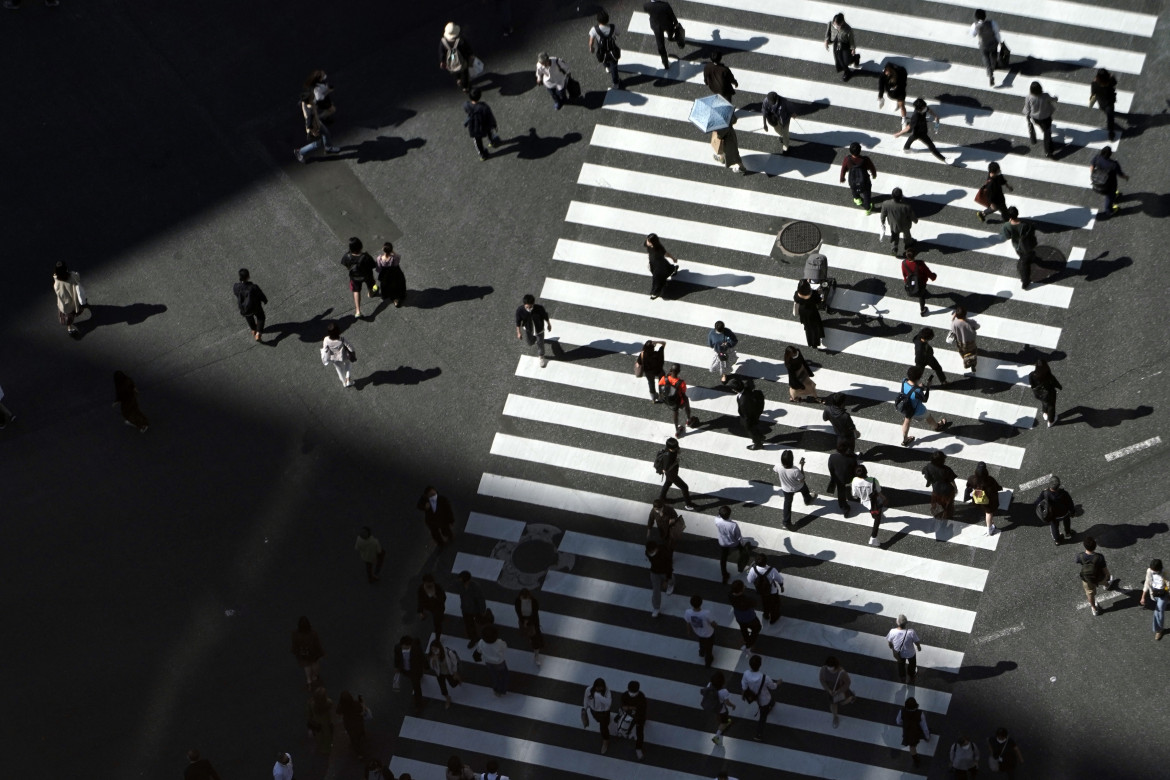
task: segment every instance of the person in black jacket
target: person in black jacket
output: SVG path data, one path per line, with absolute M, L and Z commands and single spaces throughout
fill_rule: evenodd
M 878 80 L 878 98 L 879 108 L 883 107 L 886 94 L 894 101 L 901 117 L 900 128 L 906 124 L 906 112 L 905 103 L 907 92 L 907 70 L 902 66 L 889 62 L 885 66 Z
M 660 493 L 659 498 L 665 500 L 671 485 L 676 485 L 683 492 L 685 509 L 692 511 L 696 509 L 692 502 L 688 486 L 679 476 L 679 442 L 673 437 L 668 437 L 665 444 L 666 460 L 662 473 L 663 483 Z
M 356 237 L 351 237 L 348 242 L 348 252 L 341 258 L 340 263 L 347 268 L 350 289 L 353 295 L 357 319 L 363 317 L 360 306 L 362 285 L 368 287 L 368 297 L 374 297 L 373 288 L 375 284 L 374 273 L 377 265 L 371 255 L 365 252 L 361 240 Z
M 829 422 L 837 436 L 838 443 L 847 443 L 850 453 L 856 449 L 856 440 L 860 437 L 854 422 L 848 411 L 844 407 L 847 397 L 842 393 L 836 392 L 831 394 L 825 399 L 826 409 L 822 415 L 822 419 Z
M 268 300 L 259 286 L 251 282 L 248 269 L 242 267 L 239 271 L 239 281 L 233 285 L 233 292 L 236 297 L 240 313 L 245 319 L 251 331 L 251 335 L 257 342 L 261 341 L 265 320 L 263 306 Z
M 781 138 L 782 155 L 789 151 L 789 132 L 793 111 L 790 103 L 783 97 L 775 92 L 769 92 L 762 104 L 761 110 L 765 132 L 771 127 Z
M 724 98 L 730 102 L 735 93 L 735 88 L 739 84 L 729 67 L 722 64 L 722 53 L 717 50 L 711 53 L 709 62 L 704 67 L 704 82 L 711 92 Z
M 917 368 L 925 370 L 928 366 L 933 370 L 941 385 L 947 382 L 946 376 L 934 354 L 934 349 L 930 343 L 935 336 L 935 332 L 930 328 L 923 328 L 914 337 L 915 360 L 914 364 Z
M 469 100 L 465 103 L 464 108 L 467 117 L 464 124 L 473 140 L 481 161 L 487 160 L 489 155 L 484 147 L 483 138 L 490 138 L 490 145 L 493 149 L 500 144 L 496 119 L 490 107 L 485 103 L 481 101 L 481 91 L 477 88 L 473 88 L 468 91 Z
M 1044 359 L 1040 358 L 1036 363 L 1036 368 L 1029 376 L 1029 381 L 1034 397 L 1041 402 L 1041 413 L 1048 427 L 1052 427 L 1057 419 L 1056 405 L 1057 391 L 1063 389 L 1061 384 L 1052 372 L 1048 364 Z
M 408 635 L 403 635 L 394 650 L 394 667 L 398 675 L 408 677 L 412 686 L 415 710 L 417 712 L 422 711 L 423 701 L 421 682 L 424 672 L 428 665 L 426 656 L 418 639 Z
M 1003 189 L 1014 192 L 1014 188 L 1009 184 L 1003 175 L 999 163 L 991 162 L 988 167 L 988 177 L 982 187 L 987 203 L 986 208 L 977 212 L 977 218 L 982 222 L 986 222 L 986 218 L 991 214 L 998 211 L 1006 222 L 1007 208 Z
M 529 346 L 534 346 L 542 368 L 547 365 L 548 360 L 545 354 L 545 329 L 551 331 L 552 325 L 545 307 L 535 302 L 535 297 L 527 293 L 523 298 L 521 306 L 517 308 L 515 315 L 516 334 L 517 340 L 524 338 Z
M 428 573 L 422 576 L 422 580 L 417 592 L 417 606 L 418 616 L 421 621 L 429 611 L 431 615 L 435 640 L 440 639 L 442 634 L 442 624 L 445 613 L 446 594 L 443 588 L 437 583 L 432 575 Z
M 623 692 L 618 703 L 621 710 L 632 715 L 635 729 L 635 752 L 638 759 L 642 760 L 644 756 L 643 750 L 645 725 L 647 712 L 647 698 L 640 690 L 640 682 L 631 680 L 628 685 L 627 691 Z
M 427 486 L 416 505 L 418 510 L 424 512 L 424 521 L 437 546 L 442 547 L 453 540 L 455 517 L 449 500 L 444 496 L 439 495 L 433 486 Z
M 845 517 L 849 517 L 850 513 L 849 499 L 850 495 L 850 486 L 854 477 L 858 463 L 857 457 L 850 443 L 839 441 L 835 452 L 829 456 L 827 465 L 830 479 L 826 492 L 830 494 L 836 493 L 840 510 Z
M 1075 510 L 1075 504 L 1070 494 L 1062 488 L 1060 477 L 1052 476 L 1046 489 L 1039 494 L 1034 504 L 1037 516 L 1041 521 L 1049 524 L 1052 537 L 1055 544 L 1059 545 L 1062 541 L 1059 524 L 1063 523 L 1064 535 L 1071 542 L 1074 538 L 1074 534 L 1071 528 L 1071 518 Z
M 957 475 L 949 466 L 945 465 L 946 454 L 937 449 L 931 456 L 930 462 L 922 470 L 927 486 L 931 488 L 931 512 L 933 516 L 940 516 L 944 519 L 952 519 L 954 514 L 954 501 L 957 490 L 956 481 Z
M 652 278 L 650 299 L 655 300 L 661 296 L 667 282 L 679 269 L 677 258 L 667 251 L 656 234 L 652 233 L 645 238 L 644 245 L 648 253 L 649 268 Z
M 749 378 L 741 380 L 736 378 L 731 385 L 737 393 L 737 407 L 739 416 L 747 435 L 753 442 L 747 449 L 757 450 L 763 447 L 763 437 L 759 429 L 759 421 L 765 407 L 765 400 L 763 392 L 756 388 L 753 380 Z
M 1091 91 L 1089 105 L 1096 103 L 1105 114 L 1109 141 L 1113 143 L 1116 139 L 1115 110 L 1117 79 L 1106 69 L 1102 68 L 1097 71 L 1096 76 L 1090 86 Z
M 678 21 L 672 8 L 666 0 L 648 0 L 644 5 L 644 11 L 649 17 L 650 26 L 655 38 L 657 51 L 661 59 L 664 70 L 670 68 L 665 44 L 665 38 L 668 34 L 673 40 Z
M 871 179 L 877 176 L 876 168 L 870 157 L 862 154 L 861 145 L 857 142 L 852 142 L 848 148 L 848 153 L 841 164 L 839 182 L 844 183 L 848 179 L 853 198 L 854 204 L 865 208 L 867 215 L 872 213 L 872 203 L 871 198 L 872 190 Z

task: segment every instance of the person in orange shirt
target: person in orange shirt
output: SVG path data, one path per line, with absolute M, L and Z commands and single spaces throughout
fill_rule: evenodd
M 694 427 L 698 425 L 698 418 L 692 417 L 690 404 L 687 395 L 687 385 L 679 376 L 681 369 L 680 364 L 673 364 L 668 373 L 659 380 L 659 396 L 672 412 L 676 435 L 680 437 L 685 434 L 687 425 Z M 684 413 L 682 425 L 679 420 L 680 410 Z

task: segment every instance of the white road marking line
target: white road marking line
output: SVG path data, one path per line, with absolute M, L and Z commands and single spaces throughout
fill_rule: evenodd
M 519 541 L 526 526 L 524 522 L 473 511 L 469 515 L 465 528 L 466 532 L 499 540 L 514 542 Z M 458 566 L 454 570 L 459 571 Z
M 1003 629 L 973 640 L 973 644 L 979 645 L 1005 637 L 1019 632 L 1023 630 L 1025 626 L 1022 621 L 1020 624 Z
M 1107 590 L 1095 599 L 1098 606 L 1104 603 L 1121 597 L 1127 595 L 1129 595 L 1119 588 L 1116 590 Z M 1081 610 L 1089 607 L 1088 601 L 1082 601 L 1076 605 L 1076 609 Z
M 1018 17 L 1023 9 L 1027 18 L 1060 24 L 1082 26 L 1095 31 L 1103 30 L 1147 37 L 1152 37 L 1158 16 L 1112 8 L 1104 9 L 1100 6 L 1081 2 L 1066 2 L 1062 0 L 1029 0 L 1026 6 L 1022 6 L 1015 0 L 928 0 L 935 3 L 971 9 L 984 9 L 990 14 L 1003 14 Z
M 1053 475 L 1049 474 L 1029 481 L 1022 484 L 1018 487 L 1019 492 L 1022 492 L 1047 484 Z
M 1082 247 L 1072 247 L 1068 255 L 1066 266 L 1071 269 L 1076 270 L 1080 270 L 1086 255 L 1086 248 Z
M 453 571 L 458 572 L 465 570 L 469 571 L 473 577 L 486 581 L 496 581 L 499 577 L 504 564 L 502 560 L 469 555 L 460 551 L 456 556 L 453 566 Z
M 1110 462 L 1142 450 L 1151 448 L 1161 443 L 1161 436 L 1156 436 L 1141 442 L 1128 446 L 1105 455 L 1105 461 Z

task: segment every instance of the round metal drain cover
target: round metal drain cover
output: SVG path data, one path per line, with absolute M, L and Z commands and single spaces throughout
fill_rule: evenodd
M 558 559 L 557 549 L 550 543 L 544 540 L 531 539 L 523 541 L 517 545 L 512 554 L 512 561 L 521 572 L 530 573 L 542 572 L 556 564 Z
M 794 257 L 806 255 L 814 251 L 821 245 L 822 237 L 820 229 L 816 224 L 805 221 L 795 221 L 784 226 L 777 235 L 776 244 L 784 254 Z

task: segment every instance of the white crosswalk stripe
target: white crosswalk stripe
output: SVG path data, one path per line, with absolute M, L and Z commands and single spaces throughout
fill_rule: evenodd
M 451 569 L 479 579 L 507 650 L 509 693 L 494 697 L 479 666 L 466 657 L 452 708 L 439 713 L 437 682 L 424 680 L 425 709 L 403 723 L 391 768 L 421 778 L 440 773 L 455 752 L 479 769 L 492 756 L 514 780 L 568 776 L 653 780 L 710 778 L 703 761 L 715 755 L 734 777 L 765 766 L 815 778 L 920 778 L 889 758 L 903 741 L 893 716 L 911 694 L 932 720 L 947 715 L 1001 535 L 988 533 L 981 508 L 961 503 L 952 519 L 933 516 L 922 467 L 936 449 L 957 472 L 959 490 L 981 462 L 1002 482 L 1017 486 L 1038 415 L 1028 380 L 1037 357 L 1059 360 L 1062 329 L 1086 255 L 1083 237 L 1097 225 L 1097 197 L 1087 189 L 1087 151 L 1107 144 L 1098 110 L 1088 108 L 1090 76 L 1100 66 L 1119 74 L 1118 111 L 1128 111 L 1157 17 L 1063 0 L 926 0 L 911 18 L 895 10 L 844 8 L 870 76 L 891 60 L 908 68 L 911 96 L 942 94 L 940 151 L 961 166 L 945 166 L 925 152 L 903 155 L 892 104 L 879 109 L 869 80 L 841 84 L 821 40 L 826 23 L 842 8 L 815 0 L 675 0 L 690 44 L 721 48 L 739 80 L 737 137 L 747 178 L 720 172 L 707 137 L 688 121 L 694 99 L 708 94 L 694 47 L 663 71 L 645 12 L 618 21 L 626 88 L 605 93 L 544 279 L 530 289 L 549 310 L 548 360 L 520 354 Z M 769 675 L 782 681 L 761 743 L 740 709 L 722 747 L 712 748 L 714 717 L 701 709 L 699 689 L 718 671 L 735 694 L 748 661 L 720 569 L 716 511 L 722 505 L 785 579 L 781 619 L 763 625 L 756 645 Z M 645 340 L 666 341 L 666 365 L 680 364 L 697 424 L 680 435 L 681 471 L 695 507 L 687 510 L 676 486 L 665 494 L 687 526 L 672 552 L 674 588 L 654 611 L 645 542 L 659 537 L 648 513 L 662 486 L 653 458 L 676 429 L 668 406 L 648 403 L 649 385 L 630 370 Z M 827 489 L 833 432 L 821 405 L 789 401 L 783 352 L 800 345 L 813 365 L 818 395 L 845 394 L 863 463 L 891 499 L 871 545 L 872 517 L 855 502 L 844 515 Z M 876 162 L 875 203 L 899 186 L 920 213 L 913 235 L 935 274 L 926 316 L 901 288 L 900 263 L 878 239 L 878 217 L 854 206 L 839 173 L 843 149 L 856 140 Z M 960 10 L 979 8 L 998 20 L 1015 57 L 1066 63 L 1042 83 L 1062 100 L 1055 130 L 1071 152 L 1050 160 L 1027 145 L 1022 103 L 1030 78 L 1001 70 L 991 88 Z M 1016 189 L 1007 197 L 1068 263 L 1042 265 L 1050 278 L 1021 290 L 1014 251 L 995 222 L 977 223 L 973 198 L 993 161 Z M 805 258 L 781 255 L 776 232 L 796 220 L 815 223 L 838 286 L 825 320 L 824 354 L 816 352 L 790 309 Z M 622 739 L 600 755 L 596 723 L 580 728 L 581 696 L 598 676 L 618 695 L 629 680 L 638 680 L 650 701 L 643 762 Z M 927 406 L 954 426 L 934 433 L 914 423 L 915 446 L 902 448 L 901 418 L 892 408 L 907 366 L 915 362 L 912 334 L 928 327 L 938 332 L 934 354 L 950 381 L 932 389 Z M 765 394 L 763 448 L 750 450 L 733 390 L 720 384 L 705 335 L 721 319 L 739 336 L 734 375 L 755 380 Z M 886 635 L 903 614 L 924 639 L 912 688 L 898 680 Z M 842 660 L 857 698 L 834 727 L 818 672 L 829 653 Z M 781 157 L 778 137 L 764 131 L 758 103 L 773 89 L 796 103 L 791 153 Z M 787 525 L 775 469 L 787 449 L 803 460 L 813 501 L 795 500 Z M 656 232 L 681 265 L 661 297 L 651 300 L 644 237 Z M 958 304 L 979 324 L 979 362 L 972 372 L 943 337 Z M 718 623 L 709 670 L 681 616 L 697 594 Z M 539 598 L 543 664 L 536 664 L 513 602 L 522 585 Z M 929 59 L 920 42 L 955 50 L 947 62 Z M 462 608 L 455 588 L 447 595 L 447 631 Z M 1105 32 L 1094 44 L 1072 41 L 1086 28 Z M 927 758 L 940 752 L 937 737 L 919 748 Z M 1013 492 L 1004 490 L 997 509 L 1008 512 Z M 449 645 L 464 656 L 462 631 Z M 733 552 L 730 579 L 742 578 Z

